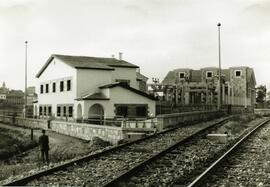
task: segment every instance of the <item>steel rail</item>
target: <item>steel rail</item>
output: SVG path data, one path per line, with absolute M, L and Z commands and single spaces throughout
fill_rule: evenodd
M 112 147 L 108 149 L 106 149 L 100 152 L 95 153 L 91 153 L 85 156 L 78 158 L 74 160 L 68 161 L 64 163 L 38 172 L 31 175 L 26 176 L 20 179 L 15 180 L 4 184 L 0 184 L 0 186 L 21 186 L 26 184 L 29 182 L 39 178 L 43 176 L 49 175 L 55 172 L 66 169 L 66 168 L 74 165 L 80 163 L 88 161 L 92 159 L 95 159 L 115 151 L 118 151 L 122 149 L 131 145 L 139 143 L 152 138 L 156 138 L 159 135 L 165 134 L 180 128 L 185 127 L 183 126 L 179 127 L 177 127 L 171 128 L 167 130 L 162 131 L 156 134 L 150 135 L 141 139 L 140 139 L 126 143 Z M 233 117 L 231 116 L 230 116 L 220 121 L 224 121 L 229 119 Z
M 248 133 L 237 142 L 226 152 L 210 166 L 200 175 L 187 186 L 190 187 L 197 187 L 202 185 L 202 184 L 213 171 L 229 156 L 236 150 L 238 149 L 241 144 L 249 138 L 252 134 L 265 125 L 270 122 L 270 119 L 268 119 L 260 123 Z
M 64 163 L 48 169 L 40 171 L 36 173 L 22 178 L 5 184 L 0 184 L 0 186 L 20 186 L 25 184 L 35 179 L 39 178 L 43 176 L 48 175 L 54 172 L 62 170 L 75 164 L 76 164 L 91 160 L 92 159 L 100 157 L 110 153 L 110 152 L 117 151 L 128 146 L 153 138 L 154 138 L 158 135 L 161 135 L 182 127 L 176 127 L 164 131 L 158 132 L 160 133 L 150 135 L 143 138 L 126 143 L 111 147 L 111 148 L 103 150 L 103 151 L 95 153 L 91 153 L 87 155 L 71 161 L 68 161 Z
M 150 158 L 139 163 L 127 171 L 124 172 L 119 175 L 115 178 L 103 185 L 103 187 L 111 187 L 118 186 L 117 184 L 122 181 L 125 181 L 125 179 L 129 178 L 141 170 L 147 165 L 155 160 L 156 160 L 177 147 L 182 144 L 186 143 L 187 142 L 201 133 L 205 132 L 210 129 L 222 124 L 223 124 L 229 120 L 231 118 L 227 118 L 223 120 L 222 120 L 207 127 L 198 131 L 190 136 L 187 137 L 177 142 L 165 149 L 161 151 L 150 157 Z

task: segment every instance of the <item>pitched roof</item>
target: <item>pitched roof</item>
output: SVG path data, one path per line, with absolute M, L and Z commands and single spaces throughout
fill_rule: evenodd
M 166 76 L 162 82 L 162 84 L 175 84 L 176 82 L 176 75 L 175 70 L 173 71 L 169 71 Z
M 225 76 L 223 77 L 225 81 L 230 81 L 230 70 L 228 69 L 222 69 L 221 72 L 222 76 L 223 75 Z
M 56 58 L 60 59 L 61 60 L 68 65 L 74 68 L 79 69 L 93 69 L 110 70 L 114 70 L 113 66 L 114 67 L 122 67 L 133 68 L 137 68 L 139 67 L 135 65 L 123 60 L 119 60 L 114 58 L 91 57 L 85 56 L 78 56 L 64 55 L 54 54 L 50 56 L 50 57 L 41 69 L 36 76 L 37 78 L 40 77 L 40 76 L 48 66 L 53 59 Z
M 111 100 L 108 98 L 103 94 L 99 92 L 98 93 L 90 94 L 83 96 L 79 98 L 74 99 L 76 100 Z
M 111 83 L 113 84 L 109 84 L 102 86 L 98 87 L 101 89 L 109 88 L 113 88 L 118 86 L 128 90 L 137 94 L 148 98 L 152 100 L 158 100 L 155 97 L 146 93 L 131 87 L 125 84 L 121 83 Z
M 200 70 L 192 70 L 191 73 L 191 82 L 201 82 L 202 80 L 202 71 Z
M 209 67 L 207 68 L 203 68 L 199 70 L 185 69 L 176 69 L 172 71 L 169 71 L 166 76 L 162 82 L 162 84 L 175 84 L 177 79 L 177 73 L 183 71 L 189 71 L 190 73 L 190 82 L 201 82 L 202 74 L 202 70 L 218 70 L 218 68 L 213 67 Z M 226 81 L 230 81 L 230 70 L 228 69 L 222 69 L 222 73 L 220 74 L 224 75 L 225 82 Z M 252 68 L 248 68 L 247 71 L 247 80 L 249 81 L 254 75 L 253 69 Z M 233 68 L 235 68 L 234 66 Z
M 147 77 L 142 74 L 138 72 L 136 72 L 136 76 L 137 80 L 143 80 L 147 81 L 148 79 L 148 77 Z
M 256 80 L 253 68 L 248 68 L 247 71 L 247 81 L 248 83 L 252 81 L 254 81 L 254 82 L 256 86 Z M 252 79 L 254 80 L 251 80 Z

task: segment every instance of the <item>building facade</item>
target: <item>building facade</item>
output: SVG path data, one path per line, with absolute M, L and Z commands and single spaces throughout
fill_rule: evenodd
M 7 88 L 5 82 L 4 81 L 1 88 L 0 86 L 0 112 L 1 114 L 10 115 L 16 115 L 21 116 L 23 111 L 24 101 L 24 92 L 20 90 L 9 90 L 11 89 Z
M 218 68 L 212 67 L 214 68 L 203 68 L 199 70 L 185 69 L 176 69 L 172 71 L 168 72 L 162 83 L 158 84 L 151 84 L 150 86 L 154 92 L 163 92 L 163 99 L 167 101 L 172 101 L 176 104 L 181 105 L 217 105 L 218 99 L 219 72 Z M 254 106 L 256 94 L 255 89 L 256 82 L 254 72 L 252 68 L 246 67 L 231 67 L 227 69 L 222 69 L 221 74 L 221 99 L 221 104 L 226 105 L 238 105 L 247 107 L 250 106 Z
M 67 120 L 84 120 L 97 118 L 98 119 L 111 119 L 119 117 L 126 118 L 146 118 L 151 115 L 155 115 L 155 99 L 139 89 L 139 85 L 136 72 L 139 67 L 121 59 L 109 58 L 103 58 L 79 56 L 57 55 L 52 55 L 41 69 L 36 76 L 39 80 L 38 91 L 38 100 L 35 104 L 34 112 L 36 117 L 47 118 L 51 116 L 58 119 Z

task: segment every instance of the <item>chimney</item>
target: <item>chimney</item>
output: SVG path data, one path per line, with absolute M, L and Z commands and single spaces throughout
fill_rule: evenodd
M 119 52 L 119 60 L 122 60 L 122 52 Z

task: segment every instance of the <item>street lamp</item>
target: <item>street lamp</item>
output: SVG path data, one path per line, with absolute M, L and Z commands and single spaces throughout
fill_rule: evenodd
M 24 112 L 24 116 L 26 119 L 27 109 L 27 47 L 28 41 L 25 41 L 25 99 Z
M 159 84 L 159 79 L 158 78 L 154 78 L 153 76 L 152 80 L 156 87 L 155 89 L 159 90 L 157 87 L 158 82 Z M 158 94 L 159 106 L 159 114 L 161 114 L 161 101 L 159 97 L 159 96 Z M 158 92 L 158 91 L 157 90 L 157 92 Z
M 219 67 L 218 82 L 218 100 L 217 107 L 219 111 L 221 107 L 221 52 L 220 37 L 220 31 L 221 23 L 219 23 L 217 24 L 218 28 L 218 46 L 219 62 Z

